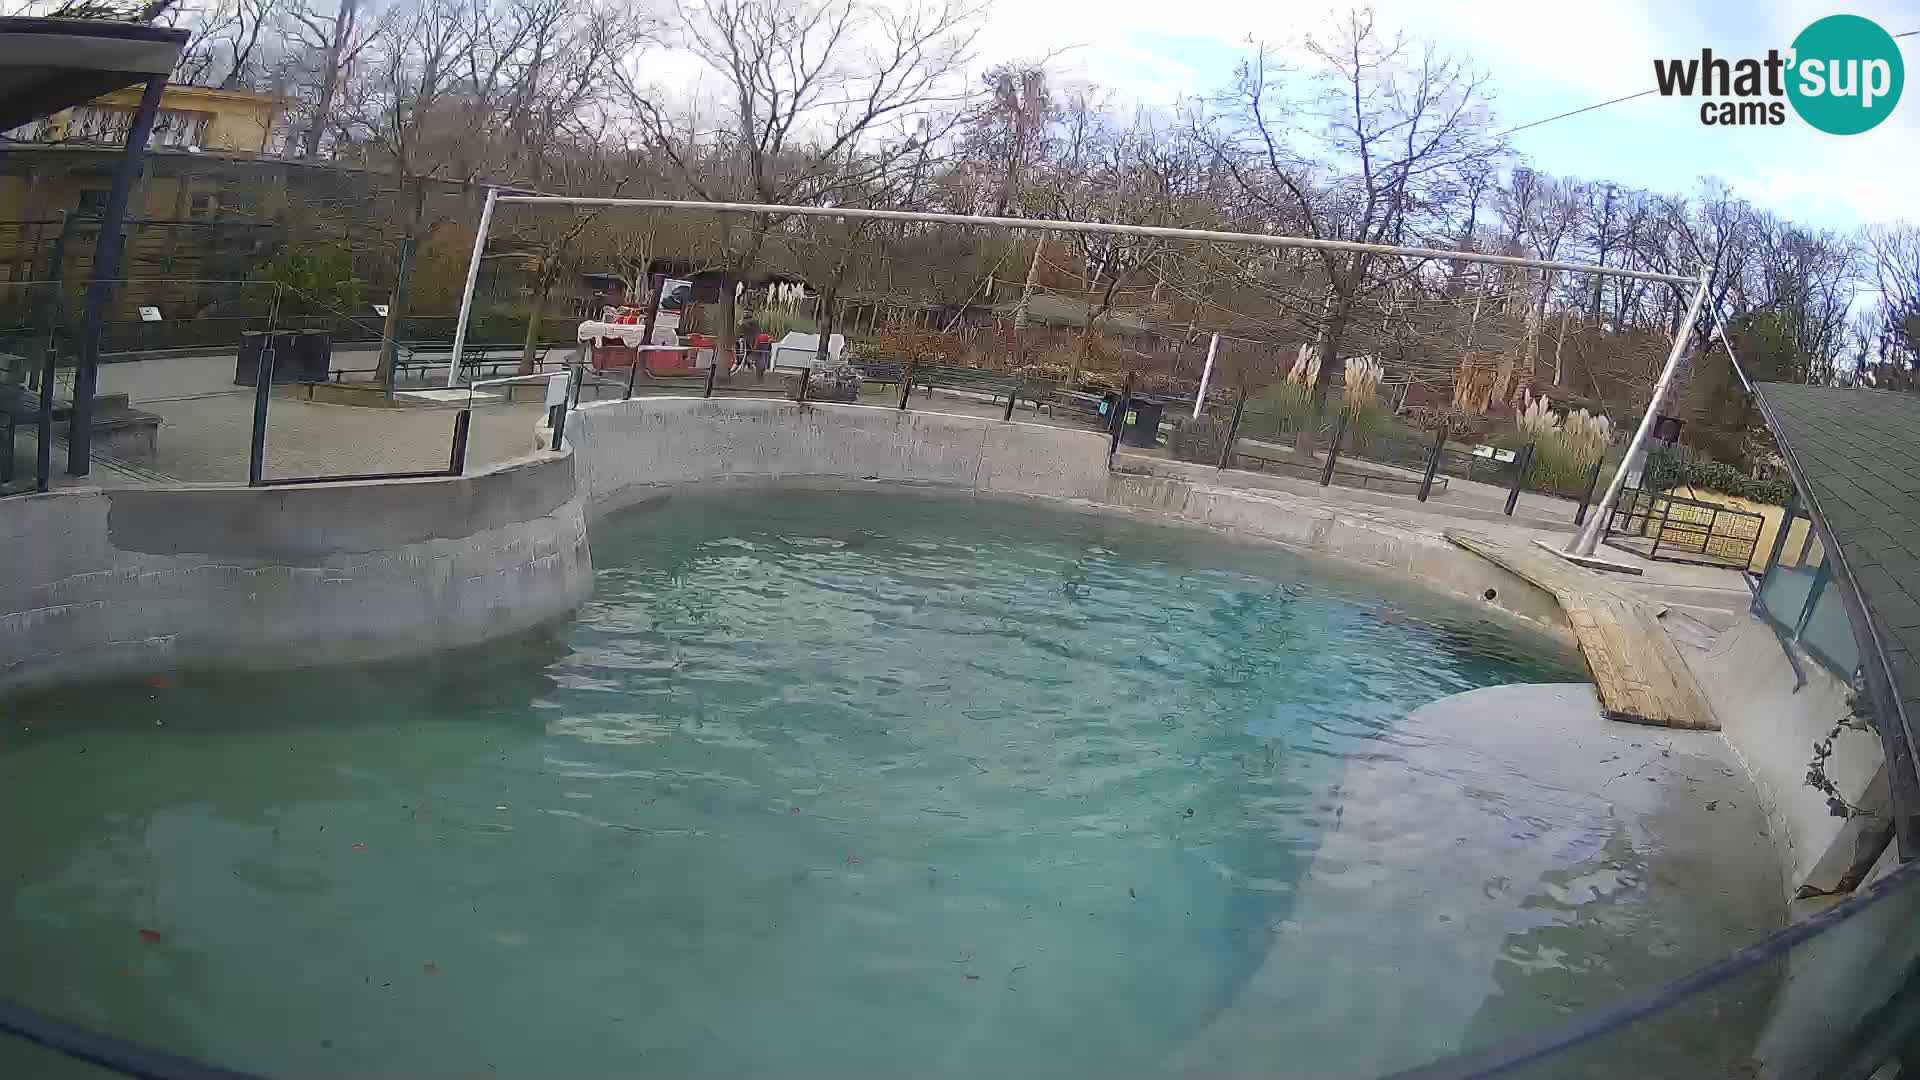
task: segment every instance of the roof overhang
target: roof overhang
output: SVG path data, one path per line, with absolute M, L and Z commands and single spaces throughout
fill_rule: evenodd
M 189 36 L 187 30 L 99 20 L 0 17 L 0 130 L 7 130 L 133 84 L 170 73 Z

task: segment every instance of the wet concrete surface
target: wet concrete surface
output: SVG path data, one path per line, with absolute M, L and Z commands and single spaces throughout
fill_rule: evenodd
M 1635 727 L 1602 720 L 1591 685 L 1508 685 L 1466 692 L 1417 709 L 1381 741 L 1380 753 L 1348 762 L 1333 827 L 1322 840 L 1287 917 L 1272 925 L 1266 961 L 1210 1028 L 1174 1056 L 1169 1071 L 1191 1076 L 1373 1077 L 1518 1035 L 1678 977 L 1758 939 L 1786 920 L 1777 859 L 1756 788 L 1719 734 Z M 1654 1025 L 1632 1033 L 1633 1061 L 1622 1060 L 1627 1041 L 1594 1047 L 1627 1076 L 1736 1075 L 1764 1020 L 1771 984 L 1754 978 L 1710 1026 L 1676 1032 Z M 1395 980 L 1352 977 L 1366 970 L 1396 972 Z

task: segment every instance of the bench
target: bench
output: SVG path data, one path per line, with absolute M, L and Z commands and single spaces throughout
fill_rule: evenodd
M 499 377 L 518 373 L 524 350 L 524 344 L 463 346 L 462 372 L 475 379 Z M 396 384 L 409 375 L 424 380 L 427 373 L 436 368 L 445 366 L 453 354 L 451 345 L 435 343 L 399 343 L 393 369 Z M 553 367 L 564 367 L 568 361 L 559 359 L 549 360 L 547 356 L 555 350 L 568 348 L 564 343 L 544 343 L 537 346 L 532 368 L 536 374 Z M 330 381 L 343 382 L 346 375 L 374 375 L 378 368 L 330 368 Z

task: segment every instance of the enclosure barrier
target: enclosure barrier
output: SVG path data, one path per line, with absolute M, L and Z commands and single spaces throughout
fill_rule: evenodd
M 1765 516 L 1716 503 L 1637 488 L 1626 488 L 1608 523 L 1605 541 L 1609 546 L 1654 560 L 1745 570 L 1750 567 L 1765 523 Z

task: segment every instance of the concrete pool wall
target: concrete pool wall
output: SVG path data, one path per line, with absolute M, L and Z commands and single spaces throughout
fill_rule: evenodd
M 1145 514 L 1272 540 L 1395 573 L 1570 641 L 1557 607 L 1547 593 L 1426 533 L 1275 492 L 1245 492 L 1182 480 L 1109 473 L 1106 437 L 1098 432 L 941 413 L 763 399 L 649 398 L 588 404 L 569 414 L 566 447 L 460 477 L 255 488 L 216 485 L 64 490 L 8 500 L 0 524 L 8 571 L 0 580 L 0 693 L 179 668 L 300 666 L 388 658 L 477 644 L 564 616 L 592 593 L 588 520 L 679 487 L 725 483 L 798 485 L 894 481 L 996 497 L 1041 499 L 1088 512 Z
M 0 524 L 6 571 L 0 578 L 0 692 L 177 668 L 295 666 L 385 658 L 476 644 L 566 615 L 588 596 L 592 586 L 584 504 L 571 454 L 561 452 L 459 477 L 263 488 L 204 486 L 104 490 L 79 489 L 8 499 Z
M 1543 590 L 1446 542 L 1441 533 L 1385 523 L 1279 492 L 1251 492 L 1175 479 L 1113 473 L 1107 465 L 1108 438 L 1099 432 L 943 413 L 902 411 L 883 407 L 733 398 L 638 398 L 587 404 L 570 414 L 564 434 L 580 460 L 590 516 L 599 516 L 678 487 L 728 482 L 796 484 L 871 480 L 913 482 L 985 495 L 1067 501 L 1084 508 L 1142 513 L 1271 540 L 1401 574 L 1420 584 L 1495 610 L 1570 644 L 1572 639 L 1556 601 Z
M 883 407 L 733 398 L 638 398 L 585 404 L 568 416 L 565 434 L 580 460 L 591 515 L 601 515 L 675 486 L 722 481 L 876 480 L 917 482 L 978 492 L 1059 498 L 1099 499 L 1107 478 L 1106 439 L 1095 432 L 942 413 L 906 411 Z

